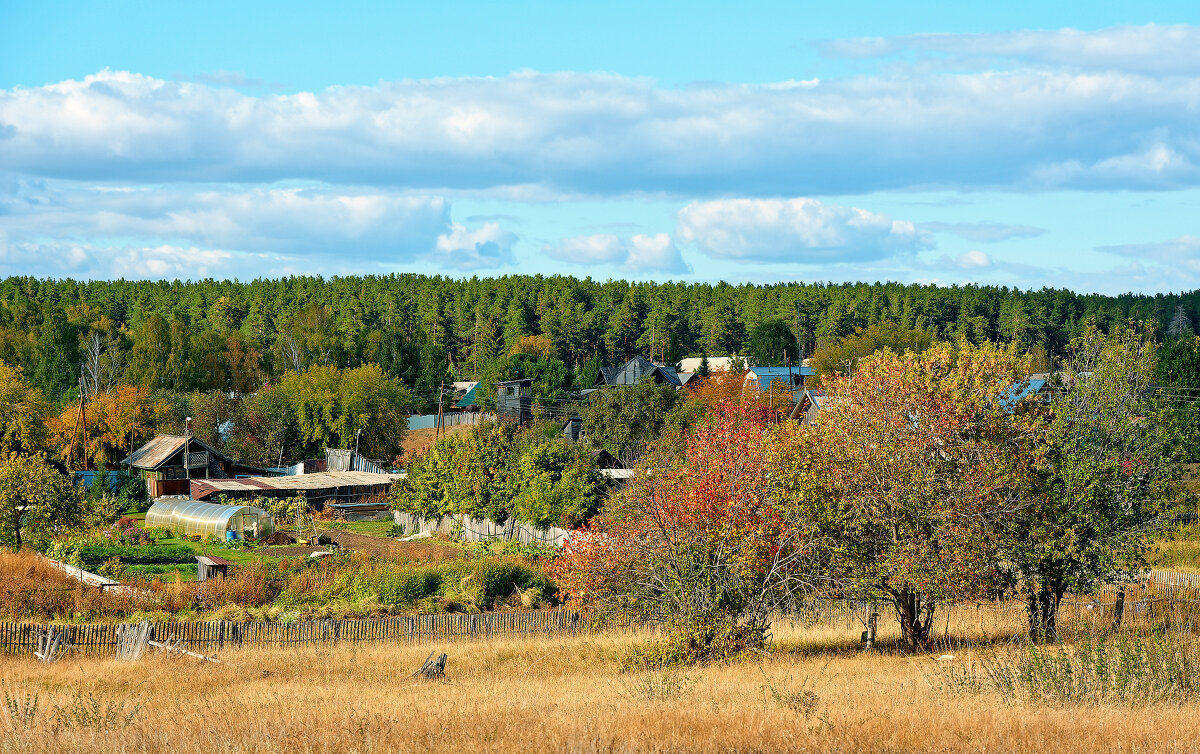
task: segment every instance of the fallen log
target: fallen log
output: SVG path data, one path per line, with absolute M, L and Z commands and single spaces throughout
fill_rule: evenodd
M 217 658 L 208 656 L 183 649 L 171 643 L 148 640 L 147 645 L 152 646 L 165 651 L 181 654 L 216 663 L 221 662 Z

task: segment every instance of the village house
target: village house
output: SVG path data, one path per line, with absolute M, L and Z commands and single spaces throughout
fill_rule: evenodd
M 225 479 L 241 474 L 262 473 L 262 469 L 242 465 L 193 436 L 171 435 L 162 434 L 155 437 L 121 462 L 141 473 L 146 482 L 151 498 L 172 495 L 188 495 L 191 479 Z
M 682 386 L 683 382 L 676 368 L 653 362 L 637 354 L 620 367 L 601 367 L 594 384 L 596 388 L 607 386 L 626 386 L 637 385 L 644 379 L 648 378 L 657 383 L 669 384 L 678 389 Z

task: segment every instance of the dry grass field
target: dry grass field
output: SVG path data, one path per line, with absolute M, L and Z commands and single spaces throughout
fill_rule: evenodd
M 1009 701 L 992 692 L 965 693 L 947 688 L 941 667 L 972 662 L 960 639 L 1020 631 L 1019 614 L 996 617 L 962 607 L 945 624 L 946 635 L 960 638 L 946 652 L 955 658 L 905 657 L 888 651 L 864 656 L 855 650 L 858 625 L 778 626 L 772 655 L 742 662 L 672 671 L 622 671 L 628 649 L 644 637 L 620 633 L 573 638 L 542 638 L 442 645 L 376 645 L 228 650 L 217 664 L 157 655 L 126 663 L 98 657 L 73 657 L 49 666 L 24 658 L 1 659 L 0 752 L 399 752 L 416 751 L 979 752 L 1192 752 L 1200 750 L 1200 704 L 1054 705 Z M 448 680 L 420 682 L 409 676 L 433 649 L 449 652 Z

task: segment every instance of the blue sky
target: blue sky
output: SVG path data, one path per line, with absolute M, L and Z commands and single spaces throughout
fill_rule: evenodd
M 538 272 L 662 280 L 891 280 L 1063 287 L 1100 292 L 1191 290 L 1200 286 L 1200 10 L 1196 3 L 908 4 L 724 3 L 343 3 L 306 6 L 295 3 L 0 2 L 0 273 L 103 278 L 229 277 L 412 271 L 459 276 Z

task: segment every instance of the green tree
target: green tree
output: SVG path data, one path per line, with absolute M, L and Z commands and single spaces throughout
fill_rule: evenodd
M 134 345 L 131 351 L 128 376 L 133 383 L 153 391 L 169 385 L 165 367 L 166 357 L 171 351 L 170 327 L 165 319 L 158 313 L 151 313 L 134 332 Z
M 586 522 L 597 510 L 601 501 L 604 483 L 590 454 L 581 446 L 567 443 L 563 438 L 547 438 L 542 436 L 533 441 L 518 445 L 519 453 L 513 462 L 513 468 L 508 476 L 514 517 L 522 521 L 539 526 L 553 525 L 574 529 Z
M 278 387 L 287 397 L 296 418 L 297 439 L 300 451 L 308 457 L 322 455 L 325 448 L 353 448 L 360 429 L 359 448 L 362 455 L 391 461 L 401 452 L 409 411 L 413 402 L 411 393 L 398 382 L 385 376 L 377 365 L 372 364 L 342 371 L 332 366 L 314 366 L 302 373 L 289 373 Z
M 660 437 L 666 419 L 679 400 L 679 393 L 669 384 L 657 384 L 650 380 L 645 380 L 634 386 L 607 386 L 591 394 L 580 411 L 589 444 L 604 449 L 629 466 L 644 454 L 651 443 Z
M 796 364 L 797 344 L 795 334 L 787 323 L 779 319 L 768 319 L 756 325 L 751 332 L 749 347 L 749 355 L 756 366 L 782 366 L 786 362 Z
M 1041 484 L 1011 520 L 1014 547 L 1007 557 L 1027 598 L 1031 638 L 1050 641 L 1057 636 L 1057 612 L 1066 592 L 1087 594 L 1100 585 L 1120 583 L 1134 579 L 1144 565 L 1150 537 L 1177 470 L 1170 411 L 1152 389 L 1156 352 L 1147 329 L 1121 326 L 1106 334 L 1090 325 L 1072 343 L 1051 404 L 1048 450 L 1042 465 Z
M 852 371 L 860 360 L 888 347 L 897 353 L 912 352 L 918 353 L 928 348 L 933 342 L 928 332 L 906 328 L 892 322 L 883 322 L 859 330 L 852 335 L 820 346 L 813 354 L 811 364 L 820 379 L 833 374 Z
M 66 476 L 53 469 L 43 456 L 10 454 L 0 462 L 0 544 L 18 548 L 31 541 L 36 545 L 46 538 L 54 526 L 70 527 L 78 521 L 82 511 L 79 492 Z
M 238 403 L 234 417 L 233 435 L 224 449 L 227 453 L 244 462 L 265 467 L 275 467 L 288 460 L 292 460 L 298 446 L 297 417 L 288 395 L 278 387 L 266 387 L 253 394 L 246 396 Z
M 54 309 L 48 313 L 40 327 L 33 345 L 31 378 L 33 383 L 54 400 L 62 400 L 80 378 L 78 338 L 76 331 L 69 323 L 61 311 Z

